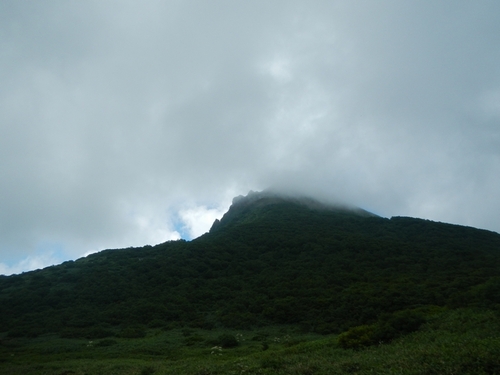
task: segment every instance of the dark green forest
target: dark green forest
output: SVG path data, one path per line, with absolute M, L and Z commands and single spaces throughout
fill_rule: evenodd
M 500 310 L 500 235 L 490 231 L 406 217 L 382 218 L 360 209 L 326 205 L 310 199 L 294 198 L 262 193 L 254 193 L 244 198 L 237 199 L 223 218 L 215 222 L 210 232 L 192 241 L 173 241 L 153 246 L 102 251 L 77 260 L 40 270 L 0 278 L 0 329 L 2 340 L 29 339 L 50 335 L 70 339 L 141 338 L 151 329 L 256 330 L 273 326 L 293 326 L 302 334 L 338 335 L 339 346 L 355 350 L 384 342 L 389 342 L 417 330 L 436 312 L 466 309 L 488 311 L 496 316 Z
M 191 242 L 180 240 L 153 246 L 105 251 L 41 270 L 0 278 L 0 330 L 11 336 L 34 336 L 51 332 L 69 335 L 97 335 L 107 327 L 126 327 L 137 325 L 249 328 L 274 324 L 295 324 L 317 333 L 338 333 L 354 326 L 373 323 L 383 314 L 428 306 L 465 307 L 477 306 L 498 309 L 500 302 L 500 235 L 489 231 L 404 217 L 382 218 L 360 210 L 324 206 L 314 201 L 287 199 L 257 194 L 252 199 L 248 198 L 235 203 L 220 222 L 216 222 L 210 232 Z

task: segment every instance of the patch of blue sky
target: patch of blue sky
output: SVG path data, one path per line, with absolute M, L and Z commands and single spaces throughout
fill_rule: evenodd
M 7 259 L 5 259 L 0 262 L 0 274 L 6 275 L 17 274 L 43 268 L 62 263 L 68 257 L 63 244 L 55 242 L 45 241 L 38 244 L 34 252 L 26 256 L 20 257 L 12 256 Z
M 172 221 L 173 229 L 180 235 L 181 239 L 183 239 L 189 241 L 193 239 L 192 237 L 189 229 L 182 217 L 181 217 L 179 213 L 175 213 L 177 214 L 172 215 Z

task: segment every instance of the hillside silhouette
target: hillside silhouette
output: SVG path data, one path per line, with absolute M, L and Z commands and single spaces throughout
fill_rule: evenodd
M 500 235 L 489 231 L 407 217 L 383 218 L 358 208 L 325 204 L 314 199 L 264 192 L 236 198 L 222 219 L 216 221 L 208 233 L 192 241 L 171 241 L 153 246 L 102 251 L 74 261 L 18 275 L 0 277 L 0 330 L 8 337 L 35 337 L 50 332 L 66 337 L 103 338 L 117 331 L 140 335 L 140 327 L 191 327 L 209 329 L 225 327 L 246 329 L 277 324 L 295 325 L 304 331 L 326 334 L 343 332 L 353 327 L 368 325 L 411 311 L 424 311 L 435 308 L 479 307 L 498 311 L 500 302 Z

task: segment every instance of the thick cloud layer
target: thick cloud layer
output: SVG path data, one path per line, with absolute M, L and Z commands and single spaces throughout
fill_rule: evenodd
M 500 231 L 500 38 L 500 3 L 496 1 L 272 1 L 73 1 L 53 0 L 49 2 L 5 0 L 0 3 L 0 273 L 18 272 L 77 257 L 101 249 L 158 243 L 183 236 L 189 238 L 202 234 L 227 208 L 233 196 L 271 186 L 327 199 L 346 201 L 385 216 L 408 215 Z

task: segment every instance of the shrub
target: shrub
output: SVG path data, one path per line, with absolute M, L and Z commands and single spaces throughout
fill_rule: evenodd
M 223 334 L 218 337 L 218 344 L 224 348 L 231 348 L 236 347 L 240 344 L 239 343 L 234 335 L 227 334 Z
M 340 346 L 345 349 L 359 349 L 363 347 L 368 346 L 373 344 L 373 334 L 375 330 L 375 325 L 363 325 L 361 326 L 354 327 L 343 333 L 339 335 L 338 340 Z
M 412 310 L 403 310 L 390 315 L 385 315 L 381 316 L 373 334 L 373 338 L 374 342 L 389 342 L 401 336 L 418 330 L 425 321 L 425 319 L 422 314 Z
M 192 346 L 205 340 L 204 339 L 202 336 L 198 335 L 194 334 L 196 335 L 193 335 L 186 337 L 184 341 L 186 346 Z
M 342 348 L 349 349 L 355 349 L 379 343 L 387 343 L 395 339 L 404 335 L 418 330 L 425 320 L 422 314 L 412 310 L 404 310 L 391 314 L 382 315 L 377 323 L 372 325 L 365 325 L 354 327 L 339 335 L 339 344 Z

